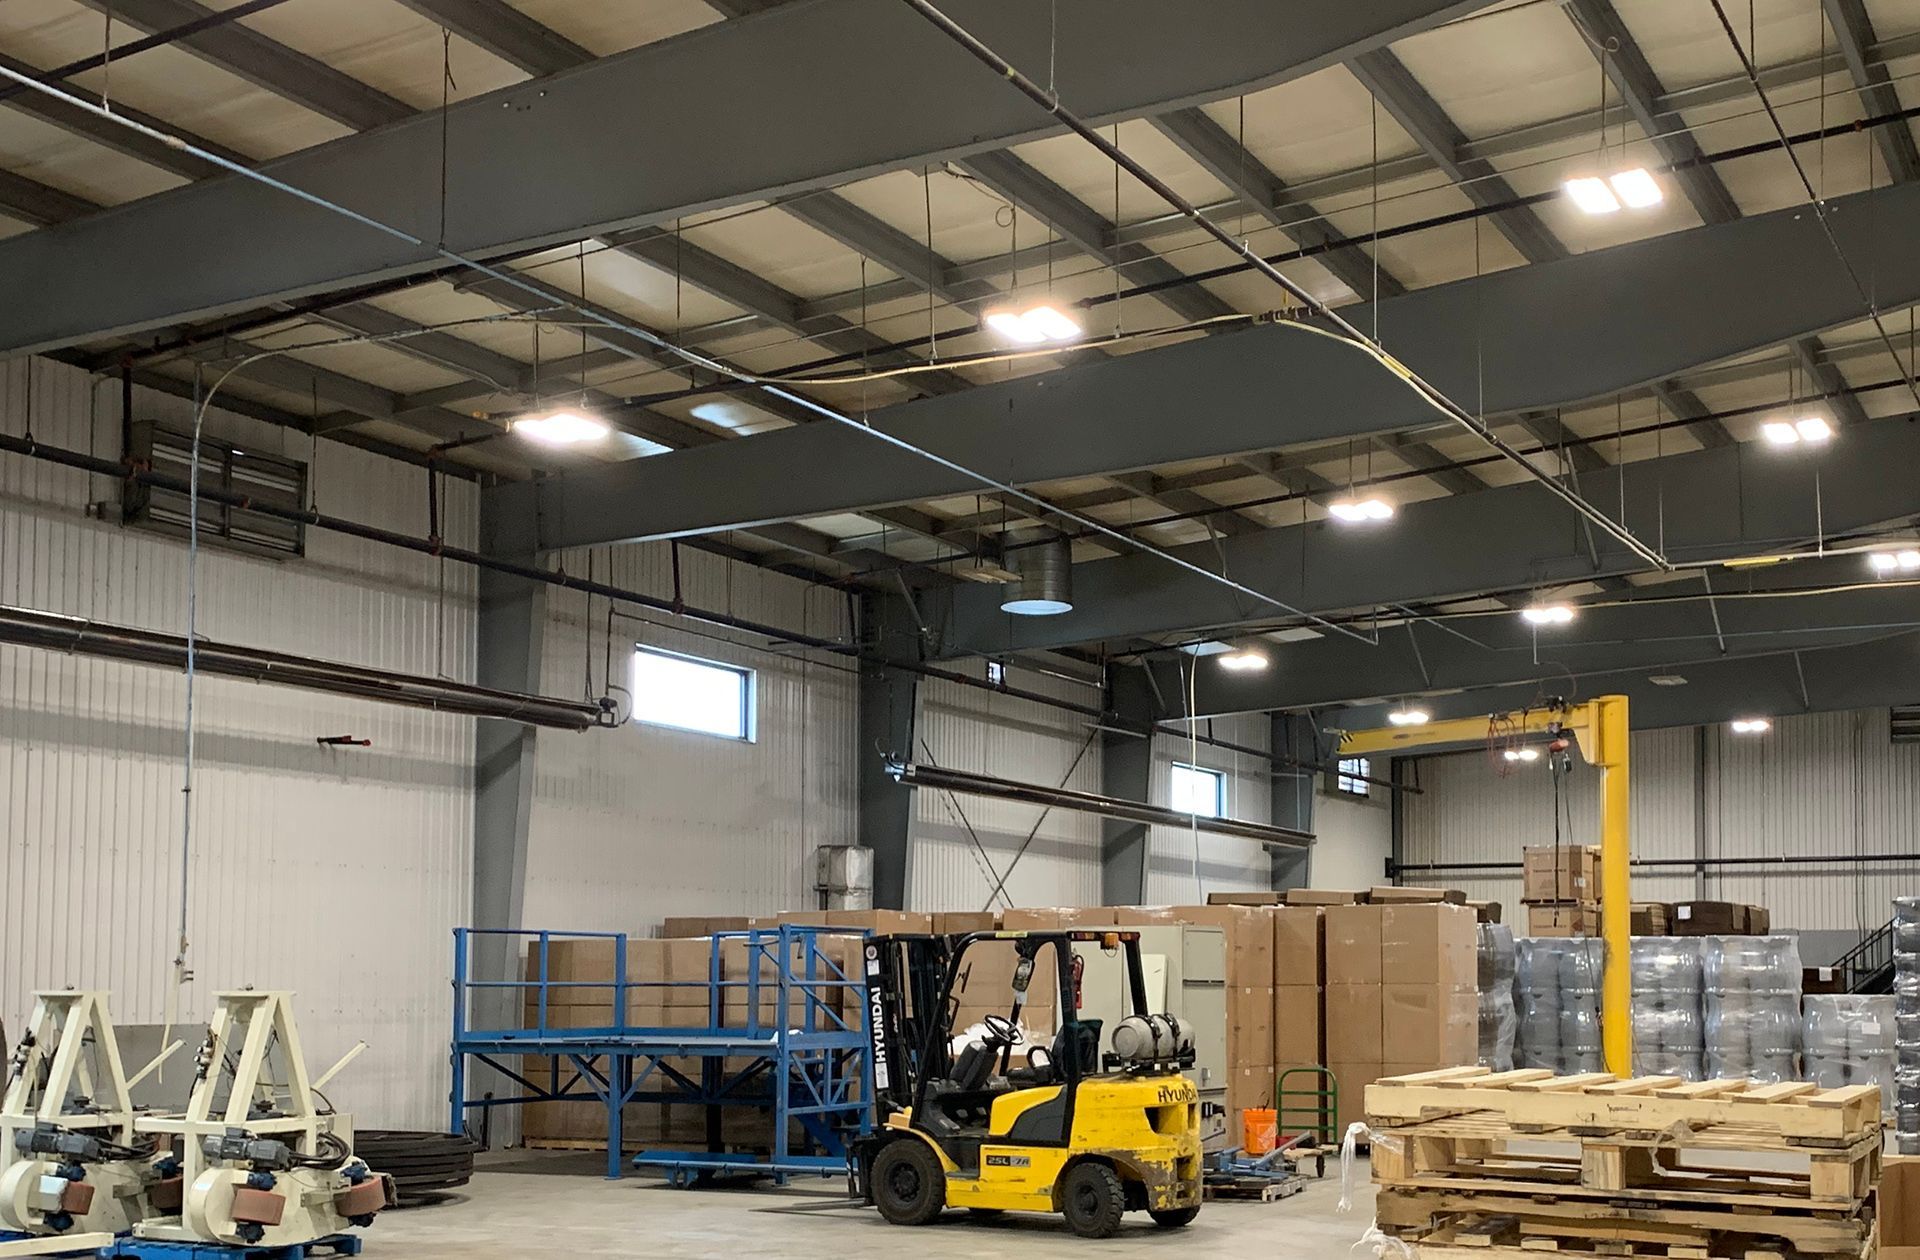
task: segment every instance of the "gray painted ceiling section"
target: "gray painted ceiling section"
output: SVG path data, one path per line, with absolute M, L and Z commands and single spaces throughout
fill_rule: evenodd
M 1674 594 L 1697 595 L 1705 589 L 1699 579 L 1660 584 L 1641 593 L 1632 605 L 1583 608 L 1574 624 L 1535 631 L 1513 611 L 1382 628 L 1377 646 L 1341 637 L 1271 645 L 1269 669 L 1257 675 L 1235 674 L 1201 663 L 1194 685 L 1194 711 L 1202 715 L 1353 704 L 1470 688 L 1531 684 L 1550 692 L 1567 690 L 1567 676 L 1633 670 L 1686 672 L 1697 664 L 1721 659 L 1865 642 L 1895 633 L 1920 632 L 1920 597 L 1912 587 L 1864 586 L 1870 572 L 1858 555 L 1749 570 L 1715 570 L 1709 574 L 1716 600 L 1670 600 Z M 1170 653 L 1153 660 L 1161 692 L 1172 700 L 1187 693 L 1179 671 L 1193 662 Z M 1780 592 L 1830 584 L 1859 587 L 1830 594 L 1784 598 Z
M 1642 670 L 1582 675 L 1545 692 L 1581 699 L 1608 694 L 1628 695 L 1630 724 L 1638 729 L 1714 724 L 1742 716 L 1778 717 L 1804 713 L 1836 711 L 1920 701 L 1920 633 L 1891 635 L 1868 643 L 1707 662 L 1685 669 L 1686 685 L 1668 688 L 1651 684 Z M 1466 692 L 1422 702 L 1436 718 L 1465 717 L 1520 708 L 1541 698 L 1543 688 L 1528 684 Z M 1329 729 L 1357 730 L 1384 726 L 1390 705 L 1368 705 L 1319 714 L 1320 725 Z
M 1039 138 L 1058 130 L 1048 117 L 898 0 L 801 0 L 485 95 L 447 110 L 448 193 L 442 229 L 442 114 L 362 121 L 373 129 L 263 165 L 275 178 L 473 258 L 577 240 L 613 229 L 660 223 L 704 209 L 785 195 Z M 141 200 L 94 218 L 0 242 L 0 282 L 41 297 L 0 310 L 0 352 L 47 349 L 421 271 L 443 262 L 432 247 L 402 241 L 243 177 L 230 175 Z M 1283 4 L 1246 0 L 1170 6 L 1154 0 L 1060 0 L 1058 90 L 1079 114 L 1100 121 L 1183 107 L 1292 79 L 1482 6 L 1487 0 L 1316 0 Z M 948 0 L 951 14 L 1017 63 L 1039 73 L 1048 65 L 1049 8 L 1022 0 Z
M 1543 409 L 1599 397 L 1862 318 L 1861 300 L 1811 214 L 1791 208 L 1413 292 L 1380 304 L 1380 336 L 1390 350 L 1466 406 L 1492 414 Z M 875 427 L 1006 482 L 1025 485 L 1440 423 L 1439 415 L 1362 352 L 1293 328 L 1267 325 L 895 406 L 874 414 Z M 701 533 L 978 491 L 977 481 L 840 425 L 814 425 L 491 491 L 532 530 L 537 500 L 539 550 Z M 1832 201 L 1835 232 L 1858 272 L 1872 276 L 1882 310 L 1920 301 L 1920 254 L 1883 224 L 1920 219 L 1920 185 L 1900 185 Z M 1371 327 L 1371 309 L 1347 311 L 1359 327 Z
M 1578 516 L 1531 482 L 1405 505 L 1394 521 L 1378 528 L 1350 528 L 1325 520 L 1174 549 L 1194 563 L 1224 568 L 1235 580 L 1309 612 L 1332 612 L 1590 580 L 1643 570 L 1645 564 L 1606 538 L 1590 539 Z M 1590 472 L 1580 482 L 1591 501 L 1613 508 L 1621 500 L 1620 477 L 1625 477 L 1626 523 L 1663 543 L 1669 557 L 1682 564 L 1737 557 L 1920 514 L 1920 478 L 1885 476 L 1886 469 L 1920 467 L 1920 426 L 1897 416 L 1848 429 L 1832 448 L 1814 457 L 1751 444 L 1709 449 Z M 958 588 L 946 608 L 928 611 L 944 638 L 943 655 L 958 656 L 1073 645 L 1273 620 L 1274 611 L 1225 587 L 1144 554 L 1081 563 L 1074 570 L 1075 611 L 1055 617 L 1014 617 L 999 611 L 1000 591 L 990 585 Z

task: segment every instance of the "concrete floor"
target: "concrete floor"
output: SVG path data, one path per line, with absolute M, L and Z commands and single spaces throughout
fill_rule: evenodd
M 1300 1194 L 1275 1203 L 1209 1202 L 1193 1225 L 1175 1233 L 1154 1228 L 1143 1214 L 1128 1214 L 1128 1224 L 1116 1238 L 1099 1242 L 1077 1239 L 1057 1218 L 1013 1215 L 986 1223 L 955 1212 L 933 1226 L 912 1230 L 887 1225 L 872 1209 L 846 1207 L 842 1181 L 801 1181 L 786 1189 L 676 1190 L 654 1177 L 635 1174 L 620 1182 L 604 1181 L 596 1157 L 509 1154 L 488 1160 L 463 1193 L 437 1205 L 386 1212 L 366 1235 L 367 1260 L 522 1260 L 531 1256 L 663 1256 L 713 1260 L 779 1260 L 784 1257 L 860 1260 L 911 1256 L 916 1260 L 1067 1260 L 1086 1256 L 1165 1258 L 1170 1242 L 1199 1255 L 1341 1260 L 1371 1221 L 1372 1194 L 1363 1162 L 1355 1171 L 1361 1187 L 1352 1216 L 1335 1212 L 1340 1190 L 1337 1162 Z

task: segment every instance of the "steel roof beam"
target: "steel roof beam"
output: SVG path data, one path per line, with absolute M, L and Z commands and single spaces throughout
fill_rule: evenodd
M 957 306 L 990 301 L 999 296 L 1000 289 L 988 281 L 953 275 L 955 263 L 836 193 L 821 192 L 779 203 L 782 211 L 895 273 L 901 293 L 930 291 L 944 302 Z M 809 302 L 803 298 L 795 315 L 803 321 L 807 319 Z M 869 305 L 878 305 L 881 299 L 871 287 L 865 297 Z
M 1592 38 L 1583 42 L 1601 58 L 1629 113 L 1668 164 L 1693 163 L 1703 156 L 1700 146 L 1685 129 L 1687 123 L 1677 115 L 1660 113 L 1660 103 L 1666 95 L 1651 66 L 1609 0 L 1563 0 L 1566 13 Z M 1704 165 L 1682 168 L 1673 176 L 1704 223 L 1726 222 L 1741 216 L 1738 204 L 1712 167 Z M 1593 39 L 1612 48 L 1603 56 L 1593 45 Z
M 591 53 L 502 0 L 398 0 L 401 4 L 534 77 L 554 74 L 594 59 Z
M 1152 285 L 1182 278 L 1183 272 L 1142 245 L 1113 245 L 1114 224 L 1011 152 L 980 153 L 959 163 L 963 169 L 1026 212 L 1050 224 L 1071 247 L 1115 268 L 1133 284 Z M 1197 283 L 1154 294 L 1155 299 L 1187 321 L 1200 321 L 1232 313 L 1234 308 Z
M 1547 409 L 1608 395 L 1858 319 L 1858 299 L 1817 224 L 1797 207 L 1420 290 L 1380 304 L 1380 326 L 1387 343 L 1402 360 L 1454 396 L 1479 396 L 1482 372 L 1486 415 Z M 1259 326 L 885 408 L 873 415 L 874 426 L 969 466 L 989 469 L 1018 485 L 1147 469 L 1188 460 L 1226 458 L 1281 446 L 1436 427 L 1439 417 L 1371 358 L 1287 326 Z M 678 454 L 505 491 L 524 498 L 525 522 L 540 517 L 543 547 L 694 533 L 976 492 L 972 479 L 836 424 L 745 437 L 721 450 Z M 1856 265 L 1874 273 L 1881 306 L 1890 310 L 1920 300 L 1920 256 L 1874 226 L 1920 215 L 1920 185 L 1898 185 L 1833 200 L 1831 222 Z M 1357 307 L 1356 322 L 1369 326 L 1373 313 Z
M 1344 529 L 1322 521 L 1173 550 L 1194 563 L 1222 567 L 1239 581 L 1310 612 L 1326 613 L 1588 582 L 1639 571 L 1643 564 L 1606 537 L 1590 542 L 1577 519 L 1534 482 L 1402 505 L 1396 520 L 1381 529 Z M 1595 503 L 1622 503 L 1630 525 L 1661 521 L 1666 552 L 1680 563 L 1699 563 L 1777 549 L 1790 540 L 1829 537 L 1920 514 L 1920 482 L 1884 473 L 1920 460 L 1920 426 L 1896 416 L 1855 428 L 1817 462 L 1782 460 L 1771 450 L 1745 444 L 1674 455 L 1586 474 L 1580 487 Z M 1149 556 L 1131 555 L 1075 565 L 1075 610 L 1049 618 L 1009 618 L 993 600 L 962 590 L 941 620 L 948 629 L 941 654 L 960 657 L 996 650 L 1039 649 L 1274 622 L 1270 613 L 1231 591 Z M 1815 482 L 1849 487 L 1846 496 L 1819 493 Z
M 1329 249 L 1315 259 L 1362 300 L 1398 296 L 1406 287 L 1361 244 L 1350 240 L 1321 218 L 1321 212 L 1309 202 L 1295 199 L 1280 179 L 1201 109 L 1196 107 L 1154 117 L 1153 124 L 1223 185 L 1255 208 L 1256 212 L 1301 249 Z
M 776 326 L 819 343 L 838 354 L 872 355 L 875 366 L 886 367 L 923 364 L 926 360 L 909 352 L 889 348 L 887 339 L 837 316 L 822 316 L 804 325 L 799 315 L 799 296 L 675 234 L 648 228 L 605 238 L 615 249 L 679 277 L 695 287 L 758 316 Z M 901 380 L 909 389 L 928 394 L 954 393 L 969 388 L 971 383 L 955 372 L 940 370 L 914 374 Z
M 198 157 L 129 128 L 101 118 L 78 107 L 37 92 L 23 90 L 5 98 L 5 106 L 187 179 L 198 179 L 216 173 L 218 168 Z M 113 112 L 145 126 L 169 132 L 189 143 L 241 164 L 249 164 L 249 158 L 116 100 Z M 43 73 L 38 67 L 0 54 L 0 64 L 17 73 L 38 77 Z
M 409 105 L 317 60 L 293 50 L 240 23 L 230 23 L 188 35 L 178 42 L 189 52 L 256 85 L 352 129 L 364 131 L 414 115 Z M 191 0 L 80 0 L 91 8 L 152 34 L 211 17 L 215 11 Z
M 1811 644 L 1799 650 L 1692 663 L 1684 666 L 1685 686 L 1669 687 L 1650 684 L 1647 669 L 1559 675 L 1551 691 L 1581 695 L 1622 694 L 1629 696 L 1630 724 L 1636 729 L 1708 725 L 1757 714 L 1773 716 L 1867 708 L 1905 701 L 1920 692 L 1920 634 L 1898 634 L 1863 643 L 1826 647 Z M 1471 716 L 1518 709 L 1536 700 L 1542 687 L 1535 682 L 1517 686 L 1481 688 L 1422 701 L 1436 719 Z M 1386 724 L 1389 705 L 1371 704 L 1317 714 L 1326 729 L 1372 729 Z
M 88 213 L 96 208 L 96 204 L 87 199 L 13 172 L 0 170 L 0 213 L 35 226 L 64 222 Z
M 446 245 L 467 257 L 560 243 L 634 226 L 665 223 L 696 210 L 786 195 L 1049 136 L 1058 126 L 904 6 L 889 0 L 813 0 L 692 32 L 453 105 L 443 126 L 451 141 Z M 248 179 L 228 176 L 157 195 L 93 221 L 0 242 L 0 276 L 47 299 L 11 307 L 0 320 L 0 352 L 44 349 L 431 269 L 444 259 Z M 1060 90 L 1079 112 L 1101 122 L 1176 108 L 1288 80 L 1480 7 L 1484 0 L 1379 0 L 1367 5 L 1274 5 L 1264 0 L 1224 0 L 1177 12 L 1154 0 L 1062 0 Z M 439 241 L 441 121 L 301 57 L 270 52 L 253 30 L 238 24 L 193 36 L 194 50 L 367 132 L 272 162 L 275 177 L 398 226 L 425 241 Z M 957 18 L 1020 61 L 1044 60 L 1051 24 L 1025 0 L 952 0 Z M 204 15 L 192 0 L 112 0 L 117 15 L 157 28 Z M 835 91 L 819 91 L 820 67 L 835 66 Z M 752 84 L 752 91 L 714 93 L 715 84 Z M 690 99 L 714 106 L 688 115 Z
M 1563 7 L 1620 92 L 1628 110 L 1666 163 L 1682 166 L 1672 175 L 1703 222 L 1709 224 L 1730 222 L 1742 216 L 1740 208 L 1715 169 L 1701 161 L 1704 153 L 1679 116 L 1662 116 L 1657 109 L 1664 89 L 1610 0 L 1565 0 Z M 1705 447 L 1732 442 L 1732 435 L 1719 420 L 1704 417 L 1709 409 L 1693 394 L 1669 381 L 1655 385 L 1655 394 L 1676 416 L 1695 419 L 1687 428 Z
M 1825 357 L 1817 337 L 1809 336 L 1793 340 L 1789 347 L 1795 362 L 1805 377 L 1825 398 L 1826 405 L 1830 407 L 1838 425 L 1849 426 L 1866 423 L 1869 418 L 1838 369 Z
M 1698 579 L 1631 589 L 1624 603 L 1583 609 L 1573 625 L 1537 633 L 1512 612 L 1434 622 L 1403 622 L 1381 628 L 1377 646 L 1335 636 L 1287 644 L 1258 676 L 1203 670 L 1194 685 L 1195 712 L 1202 715 L 1353 704 L 1376 699 L 1525 683 L 1551 686 L 1555 677 L 1636 668 L 1655 670 L 1718 658 L 1869 641 L 1901 629 L 1920 629 L 1909 590 L 1865 587 L 1817 597 L 1739 598 L 1743 592 L 1773 593 L 1811 586 L 1860 584 L 1866 575 L 1858 556 L 1847 556 L 1834 563 L 1796 562 L 1767 570 L 1713 574 L 1712 590 L 1726 599 L 1663 602 L 1663 597 L 1703 592 Z M 1176 674 L 1172 654 L 1160 654 L 1152 664 L 1167 688 Z
M 1492 221 L 1525 260 L 1536 263 L 1565 258 L 1569 253 L 1531 208 L 1505 205 L 1518 197 L 1509 183 L 1485 159 L 1464 157 L 1465 136 L 1399 59 L 1384 47 L 1350 59 L 1348 69 L 1472 203 L 1482 208 L 1503 207 L 1492 212 Z
M 1877 36 L 1862 0 L 1822 0 L 1826 15 L 1865 109 L 1870 114 L 1896 113 L 1903 107 L 1885 64 L 1872 58 Z M 1896 181 L 1920 181 L 1920 155 L 1910 126 L 1904 123 L 1875 129 L 1875 136 L 1890 174 Z

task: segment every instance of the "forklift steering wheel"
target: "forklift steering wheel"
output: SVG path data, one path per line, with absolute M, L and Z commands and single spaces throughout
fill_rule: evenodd
M 1006 1017 L 995 1014 L 987 1014 L 981 1021 L 986 1031 L 985 1041 L 991 1049 L 1009 1048 L 1020 1040 L 1018 1028 Z

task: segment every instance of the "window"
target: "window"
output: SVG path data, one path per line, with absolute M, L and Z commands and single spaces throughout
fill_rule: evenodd
M 1172 767 L 1170 786 L 1170 807 L 1178 812 L 1211 818 L 1223 817 L 1224 811 L 1224 773 L 1175 762 Z
M 1362 758 L 1341 758 L 1337 765 L 1336 788 L 1341 793 L 1362 797 L 1369 796 L 1370 759 Z
M 1007 668 L 1003 662 L 989 660 L 986 664 L 986 680 L 991 684 L 997 686 L 1004 686 L 1006 682 Z
M 751 670 L 647 648 L 636 651 L 634 682 L 634 719 L 641 722 L 747 741 L 754 739 L 754 674 Z

